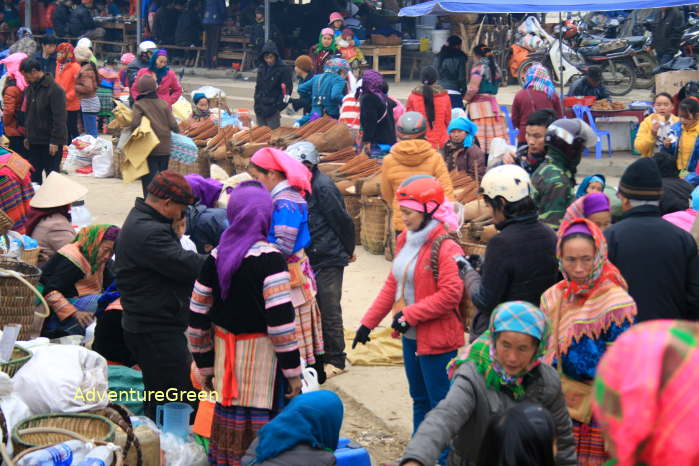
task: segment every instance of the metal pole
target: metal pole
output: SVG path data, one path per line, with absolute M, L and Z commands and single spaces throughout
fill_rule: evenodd
M 24 14 L 25 18 L 24 22 L 26 27 L 30 29 L 32 28 L 31 15 L 31 1 L 29 0 L 25 0 L 25 10 Z
M 561 93 L 560 91 L 561 108 L 564 109 L 563 98 L 564 100 L 564 75 L 563 52 L 563 31 L 562 12 L 559 11 L 559 40 L 560 62 L 559 74 L 560 86 Z
M 136 17 L 137 21 L 136 36 L 136 51 L 141 41 L 142 27 L 142 19 L 141 4 L 141 0 L 136 0 Z
M 269 0 L 265 0 L 265 42 L 269 41 L 270 31 L 270 20 L 271 22 L 270 13 L 270 5 Z

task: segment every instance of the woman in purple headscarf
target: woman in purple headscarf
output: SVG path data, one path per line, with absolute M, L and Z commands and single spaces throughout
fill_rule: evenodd
M 606 194 L 598 192 L 594 192 L 581 197 L 568 207 L 563 219 L 565 221 L 571 221 L 577 218 L 586 218 L 594 223 L 603 231 L 610 226 L 612 218 L 611 213 L 610 201 Z
M 190 307 L 190 325 L 187 331 L 190 346 L 205 390 L 215 390 L 218 395 L 213 419 L 209 453 L 209 464 L 238 464 L 260 428 L 270 420 L 283 406 L 282 392 L 288 399 L 300 393 L 300 355 L 296 339 L 295 316 L 290 293 L 290 280 L 285 258 L 267 239 L 272 220 L 273 204 L 270 193 L 258 181 L 246 181 L 233 190 L 227 208 L 229 227 L 223 234 L 219 245 L 208 258 L 194 287 Z
M 199 202 L 209 208 L 215 208 L 219 197 L 223 188 L 223 184 L 220 181 L 209 178 L 205 178 L 198 174 L 189 174 L 184 176 L 191 187 L 193 195 L 199 198 Z
M 362 87 L 358 90 L 360 107 L 360 123 L 363 134 L 362 139 L 362 149 L 366 154 L 376 158 L 381 158 L 390 151 L 390 147 L 396 142 L 395 125 L 393 114 L 394 103 L 385 93 L 386 85 L 383 76 L 374 70 L 366 70 L 362 76 Z

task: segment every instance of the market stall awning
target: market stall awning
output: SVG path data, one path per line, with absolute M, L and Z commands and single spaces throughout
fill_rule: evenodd
M 429 15 L 445 15 L 463 13 L 540 13 L 578 11 L 611 11 L 680 6 L 694 4 L 694 1 L 680 0 L 618 0 L 613 2 L 566 0 L 553 0 L 545 2 L 530 0 L 491 0 L 485 1 L 461 0 L 449 1 L 433 0 L 402 8 L 398 15 L 415 17 Z

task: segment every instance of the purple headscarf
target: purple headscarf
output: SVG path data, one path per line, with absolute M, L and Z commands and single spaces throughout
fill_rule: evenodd
M 584 197 L 583 204 L 583 209 L 585 217 L 588 217 L 594 213 L 606 211 L 610 211 L 610 203 L 609 199 L 606 194 L 597 192 L 588 194 Z
M 362 89 L 364 93 L 370 93 L 376 95 L 381 101 L 385 103 L 388 98 L 384 92 L 384 80 L 383 76 L 379 73 L 373 70 L 366 70 L 362 75 Z
M 189 174 L 184 176 L 185 178 L 192 188 L 192 193 L 200 199 L 201 203 L 210 208 L 214 208 L 220 195 L 223 185 L 220 181 L 208 178 L 205 178 L 198 174 Z
M 227 299 L 230 287 L 231 278 L 237 271 L 250 248 L 258 241 L 266 241 L 271 225 L 273 209 L 273 201 L 269 192 L 259 181 L 247 181 L 242 183 L 232 191 L 227 208 L 227 214 L 230 226 L 223 232 L 217 250 L 216 263 L 222 299 Z

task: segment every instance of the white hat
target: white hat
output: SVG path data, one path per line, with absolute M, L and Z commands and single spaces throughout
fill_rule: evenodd
M 91 49 L 93 45 L 91 40 L 86 37 L 82 37 L 84 38 L 79 39 L 76 45 L 76 48 L 81 47 L 85 47 Z
M 507 202 L 515 202 L 523 199 L 530 195 L 532 190 L 532 186 L 529 174 L 520 166 L 511 164 L 506 164 L 488 170 L 481 180 L 481 193 L 490 198 L 494 199 L 499 196 L 503 197 Z
M 75 59 L 80 63 L 85 63 L 91 61 L 93 55 L 92 51 L 88 48 L 84 46 L 77 46 L 74 50 Z
M 148 40 L 140 43 L 138 47 L 138 53 L 140 54 L 144 53 L 157 49 L 157 45 L 153 42 Z
M 88 193 L 88 188 L 57 172 L 51 172 L 29 203 L 32 208 L 53 208 L 71 204 L 83 198 Z

